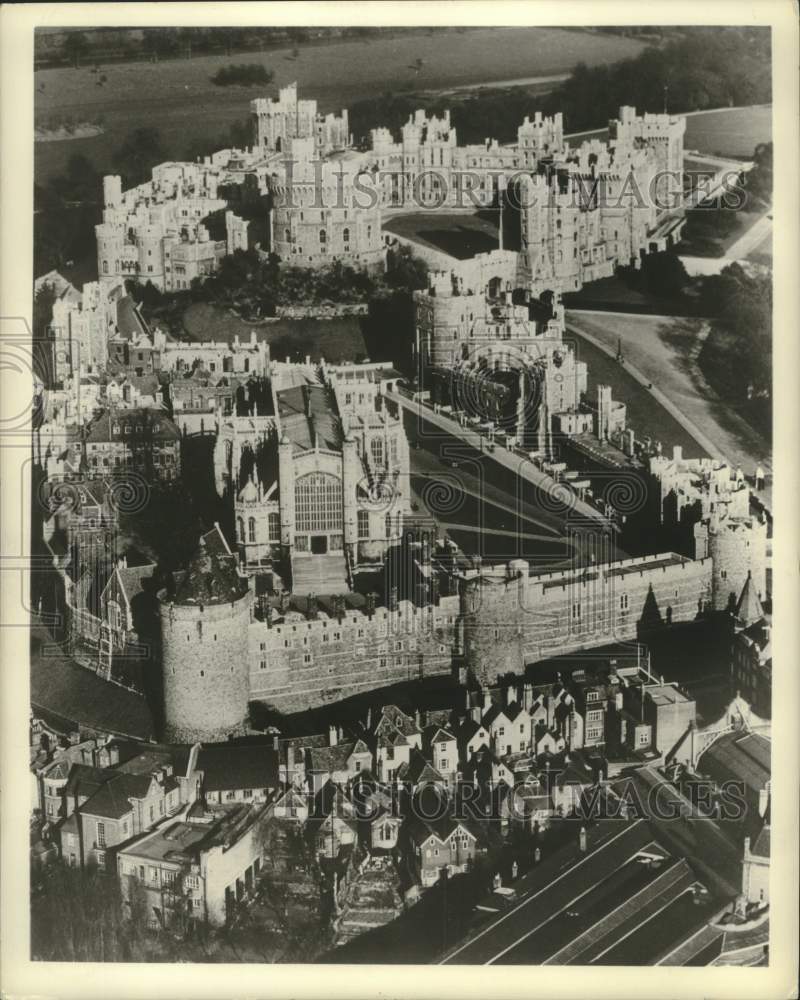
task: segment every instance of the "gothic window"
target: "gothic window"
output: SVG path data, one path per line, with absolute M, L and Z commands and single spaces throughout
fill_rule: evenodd
M 367 539 L 369 536 L 369 513 L 365 510 L 359 510 L 357 515 L 358 537 L 360 539 Z
M 298 478 L 295 488 L 296 528 L 299 532 L 323 532 L 341 530 L 343 516 L 341 479 L 329 473 L 311 473 Z
M 237 534 L 240 541 L 244 541 L 245 537 L 244 521 L 241 517 L 237 519 Z
M 268 533 L 270 541 L 280 541 L 280 519 L 279 514 L 273 512 L 268 514 Z
M 251 517 L 248 521 L 248 538 L 249 542 L 256 542 L 256 524 L 255 519 Z
M 383 466 L 384 460 L 383 440 L 380 438 L 373 438 L 370 444 L 371 455 L 376 466 Z
M 393 536 L 392 535 L 391 514 L 387 514 L 385 519 L 386 527 L 386 538 L 389 539 Z
M 319 240 L 321 247 L 325 247 L 327 240 L 327 235 L 325 229 L 321 229 L 319 233 Z
M 343 231 L 343 242 L 348 245 L 350 241 L 350 229 L 346 227 Z

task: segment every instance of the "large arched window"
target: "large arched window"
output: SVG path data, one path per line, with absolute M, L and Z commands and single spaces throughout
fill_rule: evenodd
M 331 474 L 325 473 L 310 473 L 297 479 L 295 488 L 296 526 L 297 532 L 317 532 L 340 531 L 343 519 L 341 479 Z
M 376 466 L 383 466 L 384 462 L 384 455 L 383 440 L 378 437 L 371 439 L 370 447 L 372 458 Z
M 239 540 L 243 542 L 245 539 L 245 534 L 244 521 L 240 516 L 237 520 L 237 533 Z
M 268 514 L 268 530 L 269 540 L 272 542 L 280 540 L 280 518 L 278 513 L 273 512 Z
M 255 518 L 251 517 L 248 521 L 248 540 L 252 543 L 256 541 L 256 525 Z

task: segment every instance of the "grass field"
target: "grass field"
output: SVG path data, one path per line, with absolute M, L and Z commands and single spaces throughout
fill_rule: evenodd
M 387 218 L 383 224 L 383 229 L 426 245 L 460 259 L 467 259 L 479 253 L 484 253 L 498 248 L 497 212 L 484 211 L 471 215 L 467 214 L 429 211 Z
M 40 70 L 35 75 L 35 116 L 52 118 L 60 114 L 81 120 L 102 120 L 105 133 L 95 138 L 61 143 L 37 143 L 34 174 L 39 182 L 62 172 L 72 153 L 86 154 L 101 170 L 108 167 L 112 153 L 130 130 L 144 125 L 160 128 L 170 155 L 177 155 L 189 139 L 218 136 L 231 122 L 247 118 L 249 100 L 266 92 L 274 96 L 276 88 L 296 80 L 304 96 L 318 99 L 322 111 L 338 110 L 355 101 L 389 91 L 424 91 L 569 72 L 580 60 L 594 66 L 636 55 L 644 47 L 640 41 L 595 34 L 589 31 L 523 27 L 450 29 L 443 33 L 411 33 L 361 41 L 341 41 L 301 47 L 299 57 L 293 58 L 290 49 L 165 61 L 154 64 L 116 64 L 103 67 L 108 83 L 98 87 L 89 67 Z M 209 79 L 222 65 L 259 62 L 275 72 L 273 86 L 219 88 Z M 413 65 L 418 58 L 424 61 L 418 72 Z
M 757 143 L 772 141 L 772 106 L 766 105 L 739 108 L 707 111 L 689 114 L 684 139 L 684 148 L 706 154 L 745 159 L 750 158 Z M 570 140 L 573 146 L 591 138 L 607 139 L 609 129 L 599 129 L 590 133 L 580 133 Z
M 344 317 L 329 319 L 283 319 L 261 325 L 250 324 L 223 309 L 204 303 L 195 303 L 186 310 L 183 319 L 185 331 L 191 339 L 200 342 L 211 340 L 231 340 L 238 335 L 240 339 L 249 339 L 251 330 L 255 331 L 258 341 L 268 341 L 272 358 L 281 362 L 289 355 L 294 360 L 310 355 L 314 361 L 323 357 L 329 362 L 353 361 L 368 354 L 359 317 Z
M 759 462 L 768 462 L 771 449 L 768 441 L 728 404 L 722 401 L 706 380 L 696 359 L 708 329 L 702 321 L 677 317 L 604 315 L 567 311 L 567 323 L 571 333 L 585 331 L 613 350 L 621 343 L 625 358 L 656 385 L 672 403 L 696 425 L 730 461 L 741 466 L 748 475 Z M 586 342 L 580 340 L 580 356 L 589 363 L 590 394 L 595 383 L 606 381 L 615 388 L 614 396 L 629 405 L 628 423 L 640 433 L 650 433 L 660 438 L 668 450 L 674 444 L 683 444 L 686 455 L 703 455 L 703 450 L 664 409 L 645 399 L 646 391 L 634 383 L 629 374 L 613 361 Z

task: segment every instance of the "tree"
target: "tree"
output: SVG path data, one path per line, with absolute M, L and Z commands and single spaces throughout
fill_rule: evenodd
M 73 67 L 79 67 L 82 59 L 86 57 L 90 48 L 87 36 L 81 32 L 70 32 L 66 37 L 64 41 L 63 50 Z
M 141 127 L 129 133 L 122 145 L 112 156 L 112 161 L 123 176 L 127 186 L 134 186 L 148 179 L 153 167 L 167 158 L 159 130 L 152 127 Z

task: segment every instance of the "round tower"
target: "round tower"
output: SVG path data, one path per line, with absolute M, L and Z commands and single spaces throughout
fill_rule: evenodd
M 251 595 L 246 580 L 239 576 L 233 556 L 208 544 L 201 538 L 198 550 L 171 595 L 164 589 L 158 594 L 161 629 L 164 709 L 164 738 L 171 742 L 216 741 L 244 733 L 247 727 L 249 690 L 248 628 L 251 617 Z
M 527 594 L 529 563 L 519 558 L 506 566 L 488 567 L 477 575 L 464 580 L 461 592 L 461 605 L 464 633 L 464 662 L 469 672 L 483 687 L 493 684 L 503 675 L 509 673 L 522 674 L 524 670 L 524 630 L 528 599 Z

